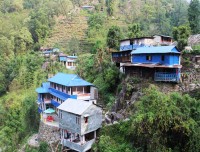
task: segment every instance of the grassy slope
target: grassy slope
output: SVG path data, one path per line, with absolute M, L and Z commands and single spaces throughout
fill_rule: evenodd
M 76 16 L 73 16 L 72 19 L 62 16 L 56 17 L 56 24 L 51 35 L 50 36 L 46 41 L 45 45 L 48 46 L 58 46 L 62 49 L 61 50 L 66 48 L 69 41 L 73 38 L 77 39 L 78 41 L 82 41 L 84 40 L 86 35 L 85 32 L 86 31 L 88 27 L 87 23 L 87 19 L 85 15 L 79 11 L 80 12 L 77 12 Z

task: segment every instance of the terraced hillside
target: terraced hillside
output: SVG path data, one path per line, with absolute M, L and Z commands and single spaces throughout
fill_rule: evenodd
M 55 46 L 59 47 L 62 51 L 66 50 L 70 47 L 68 46 L 71 41 L 73 40 L 73 44 L 78 43 L 80 50 L 80 51 L 84 51 L 87 48 L 85 40 L 86 36 L 86 31 L 88 27 L 87 22 L 87 16 L 83 14 L 85 13 L 80 13 L 80 10 L 79 10 L 73 14 L 77 14 L 70 17 L 60 16 L 56 18 L 56 24 L 52 33 L 48 39 L 46 41 L 45 46 Z M 81 47 L 81 46 L 85 46 L 86 47 Z M 74 41 L 78 41 L 76 42 L 74 42 Z

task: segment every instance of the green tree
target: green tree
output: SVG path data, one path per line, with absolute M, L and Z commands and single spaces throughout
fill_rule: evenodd
M 106 0 L 107 12 L 109 16 L 112 16 L 114 11 L 114 0 Z
M 15 1 L 11 0 L 2 0 L 4 1 L 0 2 L 1 3 L 0 8 L 1 6 L 1 10 L 3 13 L 7 13 L 8 12 L 9 13 L 22 10 L 23 8 L 23 0 L 13 0 Z
M 0 38 L 0 45 L 1 55 L 10 56 L 8 55 L 13 55 L 14 45 L 11 39 L 6 38 L 8 37 L 2 36 Z
M 173 30 L 173 35 L 174 41 L 175 39 L 178 43 L 177 47 L 181 50 L 183 50 L 186 45 L 187 47 L 187 41 L 190 34 L 190 28 L 187 26 L 181 26 L 177 27 L 174 27 Z
M 142 36 L 142 31 L 141 33 L 140 25 L 138 24 L 132 24 L 132 25 L 128 27 L 129 33 L 128 34 L 129 38 L 137 38 Z
M 47 152 L 48 150 L 48 144 L 45 142 L 41 142 L 39 148 L 38 152 Z
M 23 5 L 25 9 L 33 9 L 40 5 L 41 1 L 39 0 L 24 0 Z
M 200 109 L 200 105 L 198 101 L 192 98 L 188 95 L 181 96 L 180 94 L 174 93 L 168 96 L 160 92 L 153 86 L 146 90 L 144 95 L 136 105 L 135 109 L 135 113 L 132 118 L 132 124 L 130 132 L 132 132 L 130 137 L 133 141 L 134 146 L 142 148 L 142 151 L 154 151 L 155 149 L 158 151 L 168 151 L 172 150 L 181 151 L 190 151 L 189 144 L 191 140 L 194 142 L 200 142 L 193 140 L 193 134 L 195 134 L 198 129 L 199 123 L 200 118 L 196 116 L 199 115 Z
M 109 30 L 107 36 L 107 45 L 110 49 L 111 48 L 118 50 L 119 48 L 119 42 L 122 36 L 121 37 L 121 32 L 120 27 L 116 26 L 112 26 Z
M 30 49 L 31 49 L 33 43 L 32 36 L 28 29 L 25 27 L 23 27 L 19 32 L 15 34 L 14 42 L 15 44 L 15 53 L 22 52 L 24 52 Z
M 188 10 L 188 18 L 190 25 L 192 33 L 193 34 L 199 34 L 200 32 L 200 1 L 198 0 L 191 0 Z
M 40 9 L 36 9 L 32 12 L 31 12 L 30 16 L 29 29 L 33 39 L 35 43 L 37 43 L 42 44 L 46 38 L 47 38 L 50 33 L 53 26 L 55 22 L 54 21 L 51 14 L 47 14 L 49 13 L 47 8 L 38 8 Z

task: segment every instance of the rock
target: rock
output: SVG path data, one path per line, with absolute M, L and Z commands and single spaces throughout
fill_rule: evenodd
M 107 116 L 109 115 L 105 115 L 105 121 L 107 124 L 111 123 L 111 119 Z
M 194 84 L 189 84 L 189 86 L 190 90 L 194 90 L 196 85 Z
M 118 124 L 120 122 L 114 121 L 113 124 Z
M 131 101 L 135 101 L 143 94 L 140 92 L 133 92 L 132 94 Z
M 125 122 L 130 120 L 131 119 L 127 118 L 123 120 Z
M 118 120 L 122 120 L 124 117 L 122 114 L 118 113 L 116 113 L 116 119 Z

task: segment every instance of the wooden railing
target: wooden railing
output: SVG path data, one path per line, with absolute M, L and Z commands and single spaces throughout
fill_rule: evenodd
M 178 82 L 179 81 L 178 74 L 174 73 L 159 72 L 155 72 L 154 76 L 154 80 L 157 81 L 163 81 L 174 82 Z
M 59 99 L 65 100 L 69 98 L 77 99 L 77 95 L 69 95 L 66 93 L 60 91 L 53 88 L 49 88 L 49 93 L 56 97 L 61 98 Z
M 123 57 L 112 57 L 112 61 L 115 62 L 119 63 L 122 62 L 130 62 L 131 61 L 130 56 L 125 56 Z
M 132 50 L 133 49 L 133 45 L 123 45 L 125 46 L 120 46 L 120 51 Z
M 87 141 L 87 142 L 83 144 L 77 143 L 72 142 L 66 139 L 64 139 L 64 146 L 71 148 L 70 149 L 82 152 L 84 152 L 90 149 L 91 149 L 92 145 L 95 141 L 95 139 L 93 139 L 89 141 Z

